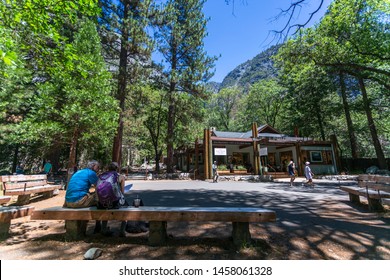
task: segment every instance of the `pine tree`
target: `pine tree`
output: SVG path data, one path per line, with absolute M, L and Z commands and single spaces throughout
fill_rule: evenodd
M 164 59 L 163 63 L 165 78 L 164 85 L 167 91 L 168 109 L 167 132 L 167 172 L 173 172 L 173 160 L 175 133 L 175 126 L 178 119 L 181 114 L 190 114 L 192 111 L 184 109 L 179 112 L 177 104 L 180 94 L 191 95 L 197 98 L 206 98 L 204 84 L 211 76 L 210 70 L 213 66 L 214 58 L 208 57 L 204 49 L 203 40 L 206 35 L 206 25 L 207 21 L 202 11 L 205 0 L 169 0 L 163 7 L 158 24 L 158 29 L 155 35 L 157 42 L 157 48 Z

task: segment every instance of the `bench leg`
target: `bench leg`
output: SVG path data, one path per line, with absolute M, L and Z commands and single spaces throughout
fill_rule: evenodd
M 167 239 L 167 232 L 166 230 L 167 226 L 167 222 L 163 221 L 149 221 L 149 244 L 152 246 L 156 246 L 163 245 L 166 243 Z
M 0 222 L 0 240 L 4 240 L 9 237 L 9 231 L 11 223 L 11 221 L 7 221 L 9 222 Z
M 42 194 L 43 198 L 47 199 L 53 197 L 54 195 L 54 191 L 46 191 L 48 192 L 43 192 Z
M 359 195 L 354 194 L 350 193 L 349 194 L 349 198 L 350 202 L 359 204 L 360 203 L 360 199 Z
M 18 195 L 17 201 L 16 204 L 17 205 L 19 206 L 29 204 L 30 200 L 30 194 L 25 194 L 27 195 Z
M 71 220 L 66 220 L 68 221 L 65 221 L 66 234 L 67 238 L 74 239 L 82 239 L 86 234 L 86 230 L 88 221 L 84 220 L 75 221 Z
M 234 222 L 232 223 L 233 227 L 232 233 L 233 243 L 238 247 L 245 247 L 251 243 L 251 237 L 249 229 L 249 223 L 247 222 Z
M 381 203 L 380 199 L 368 198 L 369 209 L 372 211 L 384 211 L 384 208 L 382 204 Z

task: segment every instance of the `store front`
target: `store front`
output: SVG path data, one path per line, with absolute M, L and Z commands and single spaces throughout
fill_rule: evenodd
M 187 170 L 196 170 L 205 178 L 211 178 L 212 173 L 211 168 L 213 162 L 216 161 L 222 174 L 233 174 L 237 173 L 259 175 L 283 173 L 287 176 L 287 166 L 291 159 L 295 162 L 299 176 L 303 175 L 305 162 L 310 160 L 312 171 L 316 174 L 337 174 L 338 170 L 337 165 L 337 153 L 335 153 L 335 145 L 334 141 L 316 141 L 312 139 L 299 137 L 292 137 L 281 133 L 267 124 L 258 128 L 255 124 L 250 131 L 245 133 L 239 132 L 230 132 L 218 131 L 215 129 L 205 129 L 203 141 L 197 142 L 192 150 L 187 152 L 186 158 L 190 158 L 192 162 L 187 162 L 186 166 Z

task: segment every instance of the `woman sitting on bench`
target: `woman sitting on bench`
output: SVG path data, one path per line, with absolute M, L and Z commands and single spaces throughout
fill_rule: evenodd
M 128 206 L 123 194 L 124 192 L 125 178 L 118 173 L 119 167 L 116 162 L 112 162 L 108 167 L 108 170 L 99 176 L 96 190 L 98 201 L 98 209 L 117 209 L 123 206 Z M 112 233 L 107 225 L 108 221 L 102 221 L 102 226 L 101 230 L 103 235 L 110 236 Z M 124 237 L 126 236 L 125 230 L 126 228 L 126 221 L 122 221 L 121 224 L 119 236 Z

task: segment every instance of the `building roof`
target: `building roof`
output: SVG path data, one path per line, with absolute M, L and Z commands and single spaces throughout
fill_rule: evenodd
M 246 138 L 252 138 L 252 131 L 242 132 L 219 131 L 214 128 L 212 128 L 212 136 L 219 137 L 217 138 L 238 139 L 244 139 L 249 140 Z M 258 127 L 258 133 L 257 137 L 266 138 L 277 138 L 286 137 L 286 135 L 281 133 L 272 127 L 267 124 Z
M 212 133 L 212 135 L 217 137 L 220 138 L 236 138 L 241 139 L 250 138 L 252 137 L 252 133 L 251 131 L 245 132 L 233 132 L 219 131 L 213 130 Z
M 307 142 L 305 143 L 313 142 L 313 139 L 305 137 L 296 137 L 283 134 L 278 131 L 269 125 L 265 124 L 258 127 L 258 131 L 257 140 L 264 144 L 266 143 L 271 144 L 275 144 L 290 145 L 297 142 Z M 219 131 L 212 127 L 211 132 L 211 138 L 215 141 L 223 142 L 240 143 L 244 143 L 253 142 L 254 140 L 252 137 L 252 131 L 242 132 L 237 132 Z

